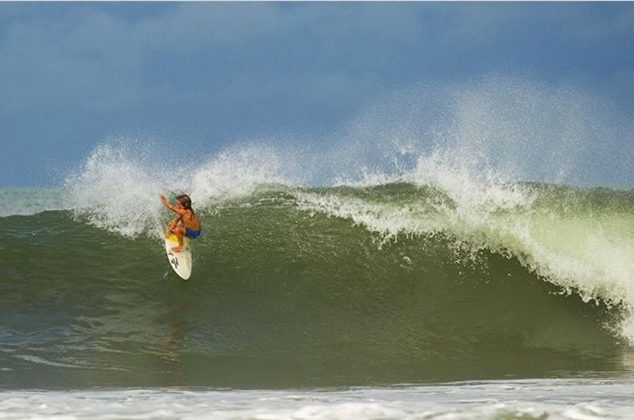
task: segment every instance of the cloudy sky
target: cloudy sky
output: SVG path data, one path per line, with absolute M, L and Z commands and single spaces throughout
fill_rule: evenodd
M 52 185 L 62 183 L 65 169 L 82 161 L 96 146 L 115 136 L 147 138 L 199 153 L 212 153 L 243 139 L 281 135 L 324 140 L 392 91 L 407 91 L 411 86 L 464 84 L 493 75 L 527 80 L 536 85 L 575 87 L 609 107 L 613 119 L 627 123 L 634 115 L 634 3 L 489 3 L 483 4 L 443 3 L 0 3 L 0 185 Z M 631 150 L 632 135 L 625 130 L 609 146 Z M 609 173 L 598 181 L 612 182 Z

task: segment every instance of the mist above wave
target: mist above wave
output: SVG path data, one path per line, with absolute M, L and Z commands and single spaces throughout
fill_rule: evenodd
M 418 85 L 384 95 L 330 135 L 320 138 L 285 136 L 237 142 L 218 152 L 189 161 L 178 149 L 183 142 L 166 147 L 162 142 L 123 138 L 110 139 L 95 149 L 81 166 L 71 171 L 65 183 L 73 198 L 71 207 L 92 209 L 94 220 L 104 226 L 126 225 L 122 233 L 137 234 L 159 208 L 153 196 L 165 191 L 189 192 L 194 201 L 205 205 L 252 192 L 257 185 L 272 183 L 291 185 L 369 185 L 403 181 L 418 184 L 437 185 L 457 196 L 456 202 L 471 206 L 482 200 L 524 200 L 519 192 L 499 191 L 501 184 L 518 181 L 533 181 L 570 184 L 628 186 L 634 178 L 634 169 L 629 163 L 634 155 L 634 144 L 624 140 L 632 131 L 632 123 L 618 115 L 605 103 L 585 91 L 568 86 L 554 86 L 523 79 L 499 76 L 489 76 L 463 85 L 440 86 Z M 144 209 L 128 216 L 126 208 Z

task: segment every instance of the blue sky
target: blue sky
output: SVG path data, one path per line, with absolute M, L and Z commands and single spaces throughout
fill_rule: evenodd
M 620 121 L 631 121 L 634 114 L 634 3 L 153 3 L 0 3 L 0 185 L 48 185 L 61 183 L 66 169 L 82 161 L 97 145 L 114 136 L 140 137 L 188 149 L 185 153 L 209 154 L 240 140 L 280 134 L 323 141 L 366 108 L 389 93 L 424 84 L 464 84 L 493 74 L 530 80 L 540 84 L 573 86 L 610 104 Z M 628 132 L 613 143 L 631 150 Z M 608 173 L 598 181 L 612 182 Z

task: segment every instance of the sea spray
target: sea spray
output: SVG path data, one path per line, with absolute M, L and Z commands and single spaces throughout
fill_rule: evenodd
M 573 85 L 538 83 L 529 79 L 492 75 L 457 85 L 416 85 L 383 95 L 371 106 L 366 107 L 325 141 L 323 153 L 325 165 L 332 168 L 333 176 L 343 184 L 364 180 L 364 175 L 392 181 L 413 169 L 419 158 L 441 152 L 445 163 L 452 162 L 468 168 L 471 175 L 492 172 L 510 181 L 532 181 L 559 184 L 586 185 L 608 185 L 620 188 L 630 188 L 634 178 L 634 171 L 629 158 L 634 155 L 634 143 L 626 140 L 634 130 L 632 120 L 607 101 Z
M 72 208 L 78 216 L 85 216 L 90 223 L 98 227 L 119 233 L 125 236 L 135 236 L 147 230 L 157 231 L 159 222 L 158 218 L 160 205 L 157 195 L 178 187 L 182 174 L 178 171 L 168 170 L 168 164 L 151 165 L 146 157 L 138 153 L 139 147 L 120 144 L 106 144 L 96 148 L 77 172 L 69 175 L 65 183 L 65 189 L 73 204 Z
M 194 170 L 192 175 L 191 194 L 194 199 L 206 205 L 250 195 L 260 186 L 268 184 L 286 184 L 292 182 L 284 174 L 283 161 L 275 150 L 252 145 L 245 146 L 224 151 Z
M 279 155 L 276 151 L 261 146 L 247 145 L 228 149 L 201 161 L 197 164 L 183 163 L 178 159 L 161 158 L 152 153 L 154 145 L 150 143 L 124 139 L 115 139 L 96 148 L 82 165 L 67 176 L 64 193 L 68 196 L 67 205 L 78 216 L 83 218 L 93 225 L 127 236 L 135 236 L 149 231 L 157 235 L 161 233 L 162 208 L 158 199 L 159 194 L 176 195 L 184 192 L 191 196 L 195 206 L 216 206 L 223 201 L 248 196 L 263 185 L 288 183 L 290 178 L 284 174 Z

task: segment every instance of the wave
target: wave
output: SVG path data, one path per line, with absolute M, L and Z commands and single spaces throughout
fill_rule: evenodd
M 620 260 L 632 249 L 631 212 L 633 193 L 608 190 L 585 190 L 530 184 L 508 186 L 515 191 L 530 191 L 534 198 L 522 206 L 503 204 L 473 226 L 446 192 L 434 187 L 400 183 L 365 187 L 304 188 L 274 185 L 258 186 L 252 194 L 198 209 L 205 231 L 194 245 L 194 273 L 188 283 L 178 280 L 170 270 L 157 234 L 160 224 L 131 237 L 113 225 L 106 231 L 92 213 L 61 211 L 0 218 L 0 230 L 15 246 L 2 250 L 7 262 L 0 269 L 5 282 L 2 286 L 4 365 L 13 368 L 16 384 L 23 370 L 74 366 L 65 374 L 75 382 L 85 369 L 108 383 L 132 383 L 145 358 L 156 360 L 146 379 L 155 384 L 173 384 L 176 366 L 188 365 L 187 385 L 250 386 L 284 384 L 321 385 L 375 383 L 545 375 L 582 370 L 623 369 L 629 334 L 631 259 Z M 547 258 L 534 250 L 548 250 Z
M 633 191 L 508 181 L 500 172 L 476 170 L 448 150 L 438 149 L 428 155 L 420 155 L 408 171 L 379 178 L 370 176 L 356 182 L 338 182 L 332 187 L 305 187 L 288 172 L 282 171 L 284 161 L 276 150 L 252 145 L 225 152 L 198 166 L 174 169 L 139 159 L 141 154 L 124 148 L 107 145 L 96 149 L 76 176 L 69 177 L 65 190 L 75 215 L 95 226 L 131 238 L 146 234 L 158 238 L 163 230 L 165 212 L 157 198 L 159 194 L 170 191 L 190 193 L 195 205 L 213 220 L 225 210 L 243 206 L 251 208 L 270 201 L 313 216 L 318 214 L 350 221 L 354 225 L 363 227 L 378 247 L 405 238 L 424 238 L 440 234 L 447 238 L 457 258 L 477 262 L 479 253 L 485 251 L 516 259 L 528 271 L 568 293 L 578 294 L 585 302 L 595 301 L 632 310 L 634 306 L 634 197 Z M 628 316 L 617 328 L 620 335 L 634 342 L 634 322 Z

